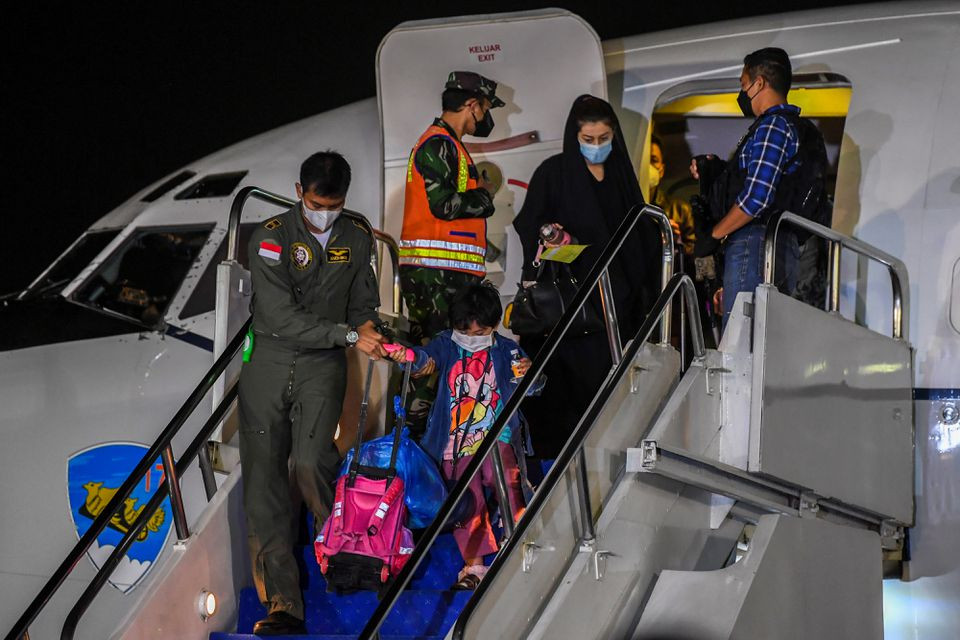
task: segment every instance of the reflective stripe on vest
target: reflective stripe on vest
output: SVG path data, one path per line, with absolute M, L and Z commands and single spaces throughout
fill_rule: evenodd
M 432 124 L 421 136 L 411 152 L 408 161 L 404 200 L 404 215 L 400 243 L 400 265 L 462 271 L 483 277 L 486 272 L 484 261 L 486 249 L 486 220 L 479 218 L 467 218 L 452 220 L 439 219 L 430 211 L 425 182 L 415 163 L 415 157 L 418 150 L 429 138 L 442 136 L 453 142 L 457 150 L 458 160 L 456 189 L 459 194 L 478 188 L 478 181 L 471 177 L 472 160 L 463 145 L 443 127 Z
M 467 192 L 468 178 L 469 178 L 468 163 L 464 154 L 458 152 L 458 168 L 457 191 L 461 193 Z M 412 150 L 408 161 L 407 174 L 407 183 L 413 182 L 414 170 L 414 157 L 419 145 Z
M 434 268 L 438 269 L 462 271 L 472 273 L 485 273 L 485 269 L 474 263 L 437 258 L 423 257 L 409 257 L 405 258 L 401 258 L 399 262 L 400 266 L 414 266 Z

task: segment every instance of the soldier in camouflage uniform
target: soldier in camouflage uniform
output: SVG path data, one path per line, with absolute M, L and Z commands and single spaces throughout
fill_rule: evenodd
M 411 324 L 411 340 L 423 345 L 437 333 L 448 328 L 448 309 L 455 293 L 471 284 L 479 283 L 485 274 L 486 226 L 485 219 L 494 214 L 494 208 L 490 185 L 479 175 L 469 154 L 460 141 L 463 135 L 486 137 L 494 127 L 490 109 L 504 105 L 496 95 L 496 83 L 475 73 L 456 71 L 449 75 L 442 97 L 442 113 L 421 137 L 410 156 L 405 196 L 404 220 L 400 253 L 400 281 Z M 435 377 L 415 380 L 408 415 L 411 431 L 416 438 L 422 434 L 435 392 Z

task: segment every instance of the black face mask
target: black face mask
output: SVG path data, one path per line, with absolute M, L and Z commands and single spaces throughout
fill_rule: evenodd
M 737 96 L 737 102 L 744 116 L 749 117 L 755 117 L 752 107 L 752 98 L 748 95 L 747 90 L 741 89 Z M 747 88 L 748 89 L 752 88 L 752 87 L 755 82 Z
M 475 123 L 475 130 L 472 135 L 476 137 L 488 137 L 491 133 L 494 127 L 494 122 L 489 109 L 481 120 L 477 120 L 471 111 L 471 115 L 474 119 Z

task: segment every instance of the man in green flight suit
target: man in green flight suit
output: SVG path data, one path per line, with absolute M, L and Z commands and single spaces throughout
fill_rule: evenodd
M 448 310 L 453 297 L 459 290 L 482 281 L 485 274 L 486 221 L 494 212 L 491 186 L 479 172 L 461 140 L 464 135 L 487 137 L 494 127 L 491 109 L 505 105 L 496 94 L 497 83 L 474 72 L 454 71 L 449 74 L 441 99 L 442 112 L 420 137 L 410 154 L 405 188 L 403 225 L 400 242 L 400 281 L 411 325 L 410 337 L 413 342 L 423 344 L 448 327 Z M 412 433 L 416 436 L 422 434 L 433 396 L 433 379 L 420 378 L 415 384 L 408 416 Z
M 254 626 L 255 635 L 305 634 L 303 601 L 299 585 L 299 572 L 293 552 L 296 528 L 290 488 L 293 480 L 319 527 L 329 513 L 340 456 L 334 440 L 346 388 L 346 348 L 357 348 L 374 359 L 387 355 L 381 346 L 384 338 L 377 330 L 379 301 L 378 286 L 371 262 L 374 241 L 370 227 L 363 217 L 343 210 L 350 179 L 350 166 L 339 153 L 328 151 L 311 155 L 302 165 L 296 191 L 301 201 L 287 212 L 270 219 L 255 230 L 249 243 L 249 261 L 253 290 L 252 350 L 248 347 L 239 383 L 240 455 L 244 489 L 244 504 L 254 579 L 261 602 L 268 608 L 268 616 Z

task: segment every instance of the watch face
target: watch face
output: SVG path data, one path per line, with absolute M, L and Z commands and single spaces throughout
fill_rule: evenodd
M 346 335 L 346 339 L 347 343 L 352 345 L 358 341 L 359 336 L 358 332 L 354 330 L 349 330 Z

